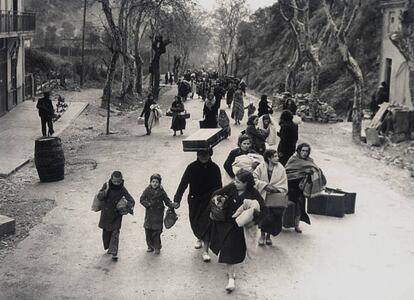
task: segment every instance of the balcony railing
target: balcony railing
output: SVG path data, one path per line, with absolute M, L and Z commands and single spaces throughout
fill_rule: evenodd
M 28 32 L 33 32 L 35 29 L 35 22 L 36 24 L 35 14 L 31 13 L 25 13 L 9 11 L 0 11 L 0 33 Z

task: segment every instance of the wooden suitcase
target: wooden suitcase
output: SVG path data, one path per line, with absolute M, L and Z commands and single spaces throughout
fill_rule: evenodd
M 340 217 L 344 217 L 345 213 L 345 195 L 337 193 L 325 193 L 318 196 L 308 199 L 308 205 L 307 212 L 311 214 L 323 215 L 327 216 Z
M 199 129 L 199 130 L 182 141 L 183 145 L 183 151 L 187 152 L 203 150 L 207 150 L 212 148 L 225 138 L 225 132 L 220 128 L 214 128 L 212 129 Z
M 340 189 L 329 188 L 325 188 L 326 191 L 335 193 L 344 194 L 345 198 L 345 214 L 353 214 L 355 213 L 356 193 L 352 193 L 346 192 Z
M 288 205 L 284 212 L 283 219 L 283 227 L 286 228 L 291 228 L 295 227 L 295 203 L 291 201 L 288 201 Z

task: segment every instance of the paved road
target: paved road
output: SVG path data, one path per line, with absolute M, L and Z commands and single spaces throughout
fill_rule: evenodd
M 331 156 L 321 145 L 315 145 L 312 155 L 324 171 L 331 185 L 358 192 L 356 214 L 340 219 L 312 215 L 312 226 L 303 226 L 304 232 L 301 236 L 287 229 L 276 238 L 273 246 L 259 249 L 258 257 L 239 266 L 236 284 L 238 289 L 231 295 L 226 295 L 224 288 L 226 278 L 224 268 L 214 260 L 208 264 L 201 262 L 201 253 L 193 248 L 194 240 L 189 225 L 185 200 L 179 211 L 179 220 L 175 227 L 164 231 L 162 253 L 159 257 L 146 253 L 143 225 L 144 211 L 138 203 L 135 215 L 125 217 L 121 233 L 120 258 L 115 264 L 102 249 L 100 231 L 97 227 L 99 215 L 89 210 L 93 195 L 113 170 L 118 169 L 124 173 L 126 185 L 136 200 L 147 184 L 149 176 L 155 172 L 161 173 L 166 190 L 172 198 L 185 166 L 195 158 L 195 154 L 182 152 L 181 137 L 174 137 L 168 130 L 171 118 L 163 118 L 160 128 L 154 129 L 151 136 L 144 136 L 144 129 L 135 125 L 135 116 L 131 115 L 116 126 L 129 129 L 130 134 L 103 137 L 85 146 L 79 154 L 80 158 L 93 158 L 99 163 L 96 170 L 68 176 L 63 182 L 33 185 L 27 192 L 32 197 L 55 198 L 58 206 L 45 217 L 43 223 L 35 227 L 28 238 L 19 244 L 18 249 L 0 265 L 0 299 L 221 299 L 225 297 L 230 299 L 410 299 L 414 293 L 412 271 L 414 267 L 413 202 L 388 188 L 384 182 L 363 174 L 360 167 L 337 156 Z M 228 153 L 236 144 L 237 134 L 244 126 L 233 127 L 233 136 L 216 147 L 213 159 L 221 166 Z M 201 114 L 201 100 L 190 100 L 186 105 L 192 116 L 185 134 L 196 131 Z M 173 90 L 164 96 L 172 97 Z

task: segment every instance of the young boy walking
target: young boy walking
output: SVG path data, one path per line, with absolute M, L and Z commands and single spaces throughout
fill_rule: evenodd
M 161 184 L 162 177 L 158 174 L 153 174 L 150 178 L 150 184 L 144 191 L 140 198 L 140 202 L 146 209 L 144 227 L 145 228 L 146 240 L 148 247 L 147 252 L 154 252 L 154 254 L 160 254 L 161 244 L 161 235 L 163 227 L 163 222 L 165 205 L 171 209 L 175 208 L 175 206 L 168 197 Z
M 127 203 L 126 210 L 129 213 L 133 214 L 133 208 L 135 204 L 135 201 L 124 186 L 124 182 L 121 171 L 114 171 L 111 176 L 110 180 L 106 182 L 98 193 L 97 197 L 102 204 L 100 220 L 98 225 L 103 231 L 103 245 L 108 254 L 112 254 L 112 260 L 118 260 L 118 253 L 119 237 L 122 221 L 122 217 L 123 213 L 120 212 L 118 203 L 122 200 L 125 199 Z

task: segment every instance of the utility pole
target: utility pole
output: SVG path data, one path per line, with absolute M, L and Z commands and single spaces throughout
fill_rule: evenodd
M 83 19 L 83 23 L 82 40 L 81 59 L 81 68 L 80 81 L 80 85 L 81 89 L 83 87 L 84 79 L 84 56 L 85 38 L 85 34 L 86 16 L 86 10 L 87 0 L 84 0 L 84 4 Z

